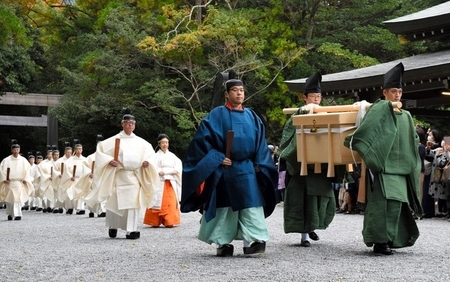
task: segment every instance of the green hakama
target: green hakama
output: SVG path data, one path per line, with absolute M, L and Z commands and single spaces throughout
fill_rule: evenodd
M 388 101 L 379 100 L 372 105 L 360 126 L 352 135 L 347 136 L 344 146 L 350 147 L 350 141 L 353 149 L 359 153 L 365 162 L 369 170 L 367 180 L 367 200 L 364 218 L 363 234 L 364 242 L 368 247 L 376 243 L 387 243 L 393 248 L 412 246 L 420 235 L 413 215 L 421 216 L 422 210 L 418 199 L 419 185 L 420 161 L 418 154 L 418 143 L 413 121 L 409 112 L 403 110 L 399 112 L 393 111 L 392 104 Z

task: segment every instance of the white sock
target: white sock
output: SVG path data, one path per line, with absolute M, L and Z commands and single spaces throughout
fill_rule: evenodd
M 309 234 L 307 233 L 301 233 L 301 237 L 302 241 L 306 241 L 309 240 Z

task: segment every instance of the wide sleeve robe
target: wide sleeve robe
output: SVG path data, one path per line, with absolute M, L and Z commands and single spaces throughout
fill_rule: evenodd
M 143 210 L 154 205 L 154 185 L 159 182 L 159 177 L 157 173 L 155 160 L 155 153 L 151 144 L 134 134 L 126 135 L 122 130 L 119 134 L 98 143 L 95 158 L 95 166 L 92 187 L 92 191 L 86 196 L 85 201 L 88 206 L 91 207 L 108 199 L 116 189 L 117 175 L 118 170 L 125 169 L 123 170 L 133 171 L 137 179 L 137 183 L 132 183 L 140 189 L 138 202 L 132 203 L 127 202 L 127 206 L 131 204 L 136 208 Z M 119 161 L 119 166 L 115 167 L 108 165 L 114 158 L 115 139 L 120 139 Z M 128 201 L 122 197 L 118 197 L 118 207 L 122 206 L 120 201 Z M 147 168 L 141 167 L 144 160 L 150 164 Z
M 187 212 L 199 210 L 206 210 L 206 220 L 208 221 L 215 217 L 215 208 L 230 206 L 234 211 L 252 207 L 263 206 L 266 217 L 271 214 L 275 206 L 275 190 L 277 186 L 277 170 L 271 158 L 265 138 L 265 132 L 264 125 L 256 114 L 249 109 L 239 110 L 231 110 L 224 106 L 219 106 L 211 111 L 207 117 L 202 121 L 188 149 L 185 161 L 183 165 L 183 174 L 181 212 Z M 232 166 L 228 167 L 222 166 L 221 162 L 225 159 L 227 136 L 228 130 L 234 130 L 234 136 L 231 151 Z M 203 189 L 200 193 L 199 189 L 202 185 Z

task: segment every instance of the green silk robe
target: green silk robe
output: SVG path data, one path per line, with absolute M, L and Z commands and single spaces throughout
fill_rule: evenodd
M 367 200 L 364 218 L 363 235 L 364 241 L 367 246 L 371 246 L 376 243 L 387 243 L 393 248 L 412 246 L 420 235 L 412 211 L 419 217 L 422 213 L 422 209 L 418 199 L 419 187 L 420 159 L 418 152 L 418 140 L 413 121 L 409 112 L 404 110 L 400 112 L 393 111 L 391 101 L 378 100 L 370 108 L 361 124 L 353 134 L 347 136 L 344 145 L 350 148 L 350 142 L 352 148 L 359 153 L 365 162 L 369 170 L 367 174 Z
M 336 205 L 335 198 L 332 186 L 332 182 L 342 182 L 342 177 L 340 181 L 335 178 L 327 178 L 327 165 L 322 163 L 322 171 L 319 175 L 314 173 L 314 165 L 308 165 L 308 176 L 300 176 L 300 170 L 301 164 L 297 159 L 296 128 L 292 123 L 292 116 L 285 125 L 279 150 L 281 158 L 285 159 L 287 167 L 286 174 L 286 186 L 284 204 L 284 229 L 285 233 L 306 233 L 318 229 L 326 229 L 333 219 L 335 214 Z M 345 171 L 345 166 L 336 166 L 335 173 L 338 176 L 343 176 Z

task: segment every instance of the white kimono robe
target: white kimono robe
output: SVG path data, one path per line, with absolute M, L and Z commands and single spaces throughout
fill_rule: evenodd
M 40 176 L 39 179 L 39 194 L 42 200 L 43 199 L 49 199 L 52 203 L 55 199 L 55 197 L 54 190 L 52 186 L 52 172 L 53 162 L 52 160 L 44 159 L 38 166 L 38 172 Z
M 32 182 L 34 188 L 31 194 L 30 193 L 30 197 L 38 197 L 39 190 L 38 192 L 39 184 L 39 173 L 36 164 L 32 164 L 31 166 L 30 164 L 30 175 L 32 178 L 33 179 Z M 32 202 L 29 202 L 30 206 L 32 206 Z
M 59 158 L 58 160 L 54 162 L 53 167 L 52 182 L 52 186 L 54 189 L 55 197 L 58 202 L 58 206 L 62 206 L 67 197 L 67 191 L 66 191 L 70 184 L 70 179 L 72 176 L 69 172 L 67 162 L 70 159 L 65 156 Z M 73 193 L 70 194 L 73 200 Z
M 78 157 L 75 155 L 65 161 L 65 167 L 63 175 L 60 182 L 59 191 L 64 200 L 77 200 L 81 198 L 81 189 L 77 189 L 76 185 L 80 178 L 90 173 L 90 168 L 84 165 L 84 160 L 85 162 L 86 157 L 82 156 Z M 76 177 L 74 181 L 71 180 L 72 177 Z
M 95 153 L 94 153 L 83 159 L 83 165 L 84 167 L 85 165 L 86 169 L 89 169 L 89 173 L 85 174 L 82 175 L 77 183 L 76 182 L 75 188 L 76 190 L 81 192 L 79 196 L 83 199 L 91 192 L 92 188 L 92 177 L 91 179 L 90 175 L 92 172 L 92 165 L 95 164 Z
M 3 201 L 10 204 L 19 203 L 22 205 L 29 199 L 29 195 L 33 192 L 34 188 L 32 183 L 33 179 L 30 174 L 30 165 L 27 159 L 19 155 L 16 159 L 12 154 L 4 159 L 0 164 L 0 202 Z M 10 183 L 8 184 L 3 181 L 7 179 L 7 169 L 10 168 L 10 172 L 9 177 Z
M 92 187 L 92 191 L 86 196 L 85 201 L 88 206 L 92 207 L 96 204 L 107 200 L 106 207 L 107 210 L 121 217 L 130 209 L 134 209 L 138 210 L 142 216 L 146 208 L 151 207 L 154 203 L 154 186 L 159 184 L 159 177 L 156 168 L 156 161 L 154 149 L 151 144 L 134 134 L 127 135 L 122 130 L 120 133 L 103 141 L 98 143 L 95 158 L 95 164 Z M 118 159 L 119 166 L 115 167 L 108 165 L 114 158 L 115 140 L 120 138 L 120 147 Z M 146 169 L 141 166 L 145 160 L 150 164 Z M 107 224 L 108 222 L 108 213 L 107 215 Z
M 151 208 L 159 209 L 161 206 L 163 195 L 164 188 L 164 184 L 165 180 L 170 180 L 171 184 L 173 188 L 177 198 L 177 202 L 180 202 L 181 198 L 181 183 L 182 167 L 182 163 L 180 159 L 174 154 L 168 150 L 164 153 L 162 150 L 158 150 L 156 154 L 157 162 L 157 166 L 158 174 L 161 170 L 166 173 L 162 176 L 159 176 L 160 180 L 157 186 L 156 191 L 156 204 Z M 169 174 L 175 171 L 177 174 Z

